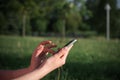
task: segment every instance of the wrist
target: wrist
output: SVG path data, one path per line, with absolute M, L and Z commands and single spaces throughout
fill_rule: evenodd
M 29 72 L 30 71 L 36 70 L 35 69 L 35 67 L 31 65 L 28 67 Z
M 39 79 L 41 79 L 52 71 L 53 71 L 49 66 L 45 65 L 42 65 L 38 68 L 34 70 L 38 71 L 39 77 Z

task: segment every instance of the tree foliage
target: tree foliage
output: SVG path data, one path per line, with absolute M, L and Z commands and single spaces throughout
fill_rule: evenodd
M 86 32 L 94 31 L 97 32 L 99 34 L 105 34 L 106 30 L 105 26 L 106 24 L 106 12 L 104 8 L 106 4 L 106 3 L 110 3 L 111 7 L 112 7 L 111 12 L 111 31 L 112 37 L 118 37 L 120 33 L 120 26 L 119 28 L 120 22 L 120 14 L 119 10 L 116 9 L 116 1 L 114 0 L 0 0 L 0 34 L 17 35 L 30 35 L 35 34 L 40 35 L 44 33 L 50 33 L 59 34 L 65 36 L 66 33 L 73 33 L 75 34 L 81 32 L 79 31 Z
M 120 35 L 120 28 L 119 24 L 120 26 L 119 20 L 120 22 L 120 10 L 118 10 L 116 6 L 117 5 L 116 2 L 117 4 L 116 0 L 97 0 L 93 2 L 91 1 L 93 0 L 89 0 L 89 4 L 87 5 L 90 10 L 92 11 L 94 16 L 89 20 L 89 23 L 92 27 L 91 28 L 96 31 L 99 33 L 97 34 L 104 34 L 105 36 L 106 30 L 106 12 L 105 7 L 107 3 L 109 3 L 111 7 L 110 14 L 110 31 L 111 37 L 120 37 L 119 33 Z

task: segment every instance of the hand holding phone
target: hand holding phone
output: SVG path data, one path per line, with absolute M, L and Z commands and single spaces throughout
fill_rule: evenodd
M 77 40 L 78 39 L 74 39 L 70 41 L 65 45 L 62 47 L 68 47 L 74 44 Z M 60 51 L 58 49 L 58 51 L 56 53 Z

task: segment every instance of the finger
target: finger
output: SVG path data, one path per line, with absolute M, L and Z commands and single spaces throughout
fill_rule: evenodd
M 39 44 L 42 45 L 51 44 L 53 42 L 51 41 L 44 41 Z
M 54 44 L 53 44 L 49 45 L 48 44 L 47 48 L 53 48 L 58 46 Z
M 51 44 L 50 43 L 52 42 L 50 41 L 44 41 L 42 42 L 38 45 L 36 49 L 39 49 L 41 45 Z
M 44 46 L 40 45 L 39 49 L 36 50 L 36 55 L 34 56 L 38 57 L 43 50 L 44 48 Z
M 47 51 L 53 55 L 55 54 L 55 51 L 51 49 L 50 49 Z
M 40 43 L 39 44 L 36 49 L 40 49 L 38 48 L 42 45 L 50 44 L 52 42 L 50 41 L 44 41 Z
M 72 47 L 72 44 L 71 46 L 62 48 L 63 49 L 60 49 L 56 55 L 60 57 L 61 58 L 62 58 L 66 59 L 67 55 L 68 55 L 69 51 Z
M 63 48 L 59 50 L 55 55 L 59 57 L 63 56 L 65 53 L 66 52 L 65 48 Z
M 73 45 L 72 45 L 68 47 L 64 47 L 66 50 L 66 52 L 63 57 L 65 61 L 67 57 L 69 53 L 69 52 L 71 49 Z
M 51 49 L 45 48 L 44 51 L 44 53 L 50 52 L 48 53 L 54 54 L 55 52 L 55 51 Z
M 74 45 L 71 45 L 69 46 L 64 47 L 65 49 L 66 47 L 69 52 L 73 46 Z

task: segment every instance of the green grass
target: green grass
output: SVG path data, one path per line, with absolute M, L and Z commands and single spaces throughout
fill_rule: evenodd
M 120 80 L 120 41 L 118 40 L 113 40 L 107 41 L 104 39 L 82 39 L 78 38 L 78 40 L 75 44 L 70 53 L 67 59 L 66 64 L 59 70 L 61 71 L 59 77 L 60 75 L 60 80 Z M 0 36 L 0 69 L 17 69 L 27 67 L 29 64 L 30 58 L 32 53 L 35 48 L 39 43 L 40 42 L 46 40 L 51 40 L 59 46 L 57 47 L 61 47 L 70 40 L 72 39 L 70 38 L 69 38 L 62 40 L 61 38 L 57 38 L 33 37 L 23 37 L 25 38 L 20 37 L 2 36 Z M 58 80 L 57 77 L 58 79 L 58 70 L 56 70 L 52 72 L 42 79 L 45 80 Z

